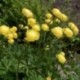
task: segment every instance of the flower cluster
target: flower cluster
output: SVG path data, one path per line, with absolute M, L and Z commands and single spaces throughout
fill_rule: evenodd
M 26 28 L 26 31 L 23 39 L 27 42 L 34 42 L 40 39 L 41 35 L 40 36 L 41 30 L 45 32 L 49 32 L 53 34 L 52 35 L 58 39 L 65 38 L 65 37 L 68 38 L 72 38 L 74 36 L 78 35 L 79 31 L 79 30 L 76 25 L 72 22 L 68 22 L 69 20 L 68 16 L 67 16 L 62 12 L 58 9 L 57 8 L 53 8 L 51 11 L 46 13 L 44 23 L 40 24 L 36 19 L 32 11 L 26 8 L 23 8 L 22 11 L 23 16 L 27 17 L 26 18 L 26 24 L 27 28 L 25 27 L 23 28 Z M 0 35 L 2 35 L 7 38 L 8 42 L 8 43 L 13 44 L 16 38 L 17 40 L 18 38 L 18 30 L 16 26 L 12 26 L 11 28 L 5 25 L 1 25 L 0 28 Z M 59 62 L 63 64 L 66 62 L 65 54 L 64 52 L 60 52 L 56 57 Z M 63 27 L 65 26 L 61 27 L 60 25 L 54 26 L 55 23 L 53 22 L 61 23 L 62 21 L 67 23 L 67 24 L 66 26 L 68 27 Z
M 44 23 L 40 24 L 38 23 L 34 17 L 34 15 L 29 9 L 23 8 L 22 11 L 23 15 L 27 18 L 27 24 L 28 28 L 25 34 L 25 40 L 29 42 L 33 42 L 39 40 L 40 38 L 40 33 L 42 29 L 44 32 L 49 32 L 53 34 L 53 36 L 54 36 L 58 39 L 67 37 L 68 38 L 72 38 L 74 36 L 78 35 L 79 31 L 79 30 L 76 25 L 72 22 L 68 22 L 69 19 L 67 15 L 66 15 L 58 9 L 57 8 L 53 8 L 51 11 L 46 13 Z M 56 55 L 57 60 L 62 64 L 63 64 L 67 61 L 65 57 L 65 53 L 63 51 L 59 53 Z M 61 21 L 66 22 L 67 22 L 68 25 L 65 25 L 68 27 L 61 27 L 60 25 L 56 26 L 54 26 L 55 23 L 54 22 L 60 23 Z
M 17 31 L 17 27 L 15 26 L 14 26 L 10 28 L 8 27 L 9 26 L 4 25 L 0 26 L 0 35 L 2 35 L 6 38 L 8 39 L 8 43 L 13 44 L 15 39 L 19 38 L 18 37 Z
M 50 30 L 52 34 L 57 38 L 59 39 L 63 37 L 72 38 L 73 36 L 78 35 L 79 32 L 79 30 L 77 27 L 73 22 L 69 22 L 68 20 L 69 20 L 68 16 L 63 13 L 63 12 L 62 12 L 58 9 L 57 8 L 53 8 L 51 12 L 49 12 L 46 14 L 45 25 L 44 26 L 42 26 L 42 28 L 44 31 L 49 31 Z M 54 26 L 54 22 L 57 22 L 60 23 L 62 20 L 63 22 L 67 22 L 67 25 L 66 26 L 62 26 L 62 27 L 59 25 L 58 26 Z M 52 24 L 52 27 L 49 27 Z M 49 29 L 49 28 L 51 28 Z M 46 26 L 45 26 L 46 25 Z
M 34 17 L 33 13 L 28 9 L 24 8 L 22 10 L 23 15 L 27 18 L 27 24 L 29 28 L 26 32 L 25 34 L 25 38 L 24 39 L 29 42 L 33 42 L 39 39 L 40 37 L 40 31 L 39 33 L 40 29 L 40 25 L 39 24 Z
M 63 64 L 66 62 L 65 53 L 63 52 L 61 52 L 57 54 L 56 57 L 59 62 Z

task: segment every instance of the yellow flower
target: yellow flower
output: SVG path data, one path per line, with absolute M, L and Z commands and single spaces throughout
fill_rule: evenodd
M 14 26 L 10 28 L 10 32 L 13 33 L 17 32 L 17 30 L 18 30 L 16 26 Z
M 11 44 L 15 43 L 14 42 L 14 39 L 8 39 L 8 43 Z
M 49 26 L 48 25 L 44 23 L 44 25 L 43 23 L 41 27 L 43 31 L 49 31 Z
M 65 22 L 68 21 L 68 17 L 64 14 L 62 13 L 59 18 L 63 21 Z
M 28 25 L 32 27 L 33 26 L 36 24 L 36 19 L 32 18 L 29 18 L 28 21 Z
M 73 31 L 74 35 L 77 35 L 79 33 L 79 29 L 78 28 L 73 22 L 69 22 L 68 25 L 71 29 Z
M 57 17 L 55 20 L 55 22 L 60 23 L 60 21 Z
M 5 25 L 2 25 L 0 28 L 0 34 L 4 35 L 6 37 L 8 35 L 9 31 L 9 27 Z
M 47 12 L 45 16 L 47 17 L 45 18 L 51 19 L 52 18 L 52 14 L 48 12 L 48 14 Z
M 56 28 L 52 28 L 51 31 L 53 34 L 54 35 L 58 38 L 62 38 L 63 36 L 63 29 L 60 27 L 54 27 Z
M 63 54 L 61 55 L 65 56 L 65 54 L 62 50 L 59 54 Z
M 22 14 L 26 17 L 28 18 L 32 18 L 33 17 L 33 13 L 28 9 L 27 8 L 23 8 L 22 10 Z
M 69 28 L 64 28 L 63 31 L 66 36 L 66 37 L 71 38 L 73 37 L 73 33 L 71 29 Z
M 45 23 L 49 24 L 51 21 L 51 19 L 45 19 Z
M 13 33 L 13 36 L 16 40 L 18 38 L 18 34 L 17 33 Z
M 8 39 L 13 39 L 14 37 L 12 33 L 9 33 L 7 36 Z
M 26 32 L 26 36 L 25 40 L 27 40 L 29 42 L 35 42 L 33 41 L 39 40 L 40 37 L 40 33 L 32 29 L 31 29 Z
M 49 76 L 45 79 L 48 80 L 52 80 L 51 77 L 52 76 Z
M 53 14 L 58 18 L 63 21 L 67 21 L 68 19 L 68 17 L 64 14 L 60 12 L 62 11 L 58 10 L 60 9 L 54 8 L 52 11 Z
M 27 30 L 29 29 L 29 26 L 25 26 L 24 29 Z
M 66 59 L 64 55 L 62 54 L 57 54 L 56 57 L 58 61 L 62 64 L 64 64 L 66 61 Z
M 56 17 L 59 17 L 61 14 L 60 10 L 56 8 L 54 8 L 53 7 L 52 12 Z
M 32 29 L 34 29 L 36 31 L 40 31 L 40 26 L 41 25 L 37 24 L 33 26 L 32 25 Z

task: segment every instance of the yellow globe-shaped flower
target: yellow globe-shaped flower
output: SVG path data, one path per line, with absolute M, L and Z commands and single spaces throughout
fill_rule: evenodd
M 50 19 L 45 19 L 45 23 L 49 24 L 52 20 Z
M 69 22 L 68 25 L 73 32 L 75 36 L 76 35 L 79 33 L 79 29 L 78 28 L 73 22 Z
M 41 27 L 43 31 L 49 31 L 49 26 L 48 25 L 44 23 L 44 25 L 43 23 Z
M 71 29 L 69 28 L 64 28 L 63 31 L 65 36 L 69 38 L 72 38 L 73 37 L 73 33 Z
M 26 38 L 25 39 L 29 42 L 33 42 L 37 40 L 39 40 L 40 36 L 40 33 L 32 29 L 31 29 L 27 31 L 26 34 Z
M 32 27 L 33 26 L 36 24 L 36 19 L 32 18 L 29 18 L 28 21 L 28 25 Z
M 64 14 L 62 13 L 59 17 L 59 19 L 65 22 L 68 21 L 68 17 Z
M 59 17 L 61 14 L 60 10 L 56 8 L 53 8 L 52 11 L 53 15 L 56 15 L 54 16 Z
M 15 43 L 14 42 L 14 39 L 8 39 L 8 43 L 11 44 Z
M 58 55 L 56 57 L 58 61 L 62 64 L 66 63 L 66 59 L 64 55 L 60 54 L 56 54 Z
M 8 39 L 13 39 L 14 37 L 12 33 L 9 33 L 7 36 Z
M 40 26 L 41 25 L 37 24 L 33 26 L 32 25 L 32 29 L 34 29 L 36 31 L 40 31 Z
M 47 12 L 45 16 L 47 17 L 45 18 L 51 19 L 52 18 L 52 14 L 48 12 L 48 14 Z
M 63 37 L 63 29 L 60 27 L 55 27 L 51 29 L 51 31 L 53 34 L 54 35 L 56 36 L 54 37 L 61 38 Z
M 15 39 L 19 38 L 18 37 L 18 34 L 17 33 L 13 33 L 14 40 Z
M 65 54 L 62 50 L 59 54 L 63 55 L 64 57 L 65 55 Z
M 52 76 L 49 76 L 45 79 L 48 80 L 52 80 L 51 77 Z
M 33 17 L 33 13 L 31 12 L 32 11 L 26 8 L 23 8 L 22 10 L 22 14 L 27 18 L 32 18 Z
M 9 31 L 9 27 L 5 25 L 1 25 L 3 26 L 0 26 L 0 34 L 4 35 L 6 37 L 8 35 Z
M 52 10 L 53 15 L 54 15 L 62 21 L 66 22 L 67 20 L 68 22 L 68 17 L 59 10 L 60 9 L 55 8 L 53 9 Z
M 18 30 L 16 26 L 14 26 L 10 28 L 11 33 L 12 32 L 16 32 Z

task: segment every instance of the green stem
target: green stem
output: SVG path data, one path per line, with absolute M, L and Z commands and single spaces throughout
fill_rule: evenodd
M 16 74 L 16 80 L 19 80 L 18 76 L 19 66 L 19 60 L 18 58 L 18 62 Z

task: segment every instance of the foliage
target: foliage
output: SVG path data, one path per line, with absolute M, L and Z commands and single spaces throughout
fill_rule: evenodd
M 4 35 L 0 35 L 0 80 L 48 80 L 47 77 L 51 77 L 52 79 L 50 80 L 79 80 L 80 78 L 80 60 L 80 56 L 78 56 L 79 51 L 78 46 L 80 49 L 79 42 L 80 44 L 80 39 L 78 35 L 70 38 L 65 37 L 60 39 L 59 39 L 55 36 L 53 36 L 54 32 L 53 33 L 53 34 L 47 31 L 41 31 L 40 34 L 41 35 L 39 40 L 34 42 L 28 42 L 23 41 L 23 38 L 26 31 L 25 32 L 24 28 L 27 24 L 27 21 L 25 17 L 23 16 L 22 11 L 22 10 L 24 7 L 30 9 L 33 13 L 35 18 L 40 25 L 44 23 L 45 17 L 45 15 L 48 11 L 49 13 L 52 6 L 51 3 L 54 1 L 50 0 L 48 4 L 40 0 L 21 0 L 23 1 L 15 0 L 4 0 L 0 1 L 0 2 L 0 11 L 1 9 L 0 18 L 0 25 L 2 25 L 4 24 L 10 27 L 15 26 L 17 26 L 18 31 L 17 32 L 18 36 L 19 35 L 18 39 L 15 39 L 15 43 L 13 44 L 9 44 L 6 39 L 6 38 L 2 36 Z M 56 54 L 60 52 L 63 51 L 65 52 L 66 61 L 67 59 L 66 63 L 62 64 L 56 59 Z M 55 21 L 54 20 L 53 24 L 49 25 L 49 27 L 53 28 L 53 26 L 55 27 L 60 25 L 61 26 L 67 25 L 67 23 L 62 21 L 59 23 Z M 55 19 L 54 17 L 53 19 Z

